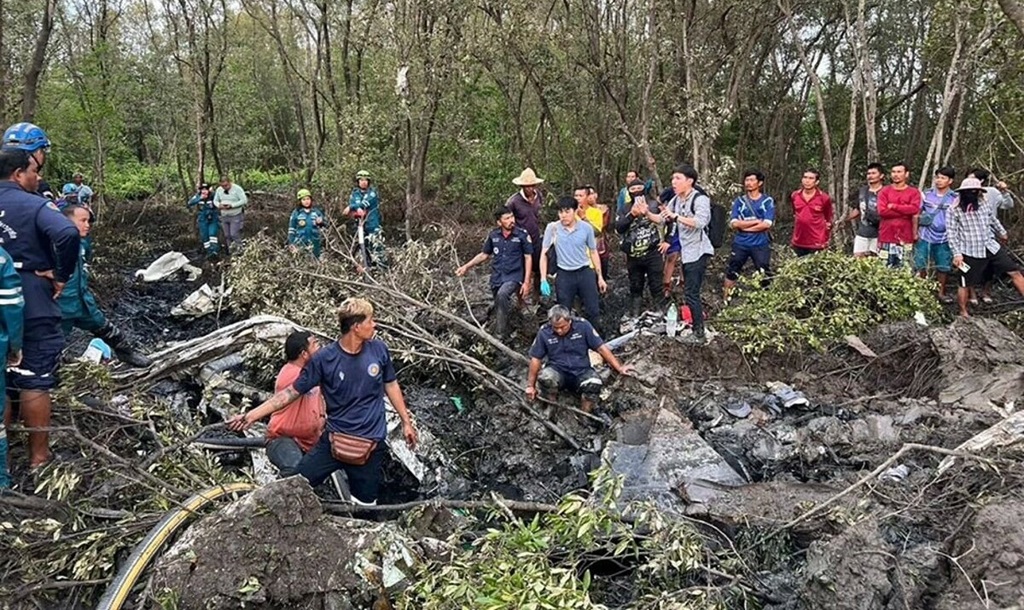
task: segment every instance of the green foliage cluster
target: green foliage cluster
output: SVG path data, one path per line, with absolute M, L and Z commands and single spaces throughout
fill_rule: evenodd
M 422 566 L 413 586 L 398 600 L 398 610 L 460 610 L 467 607 L 483 610 L 599 610 L 607 607 L 594 600 L 597 595 L 589 566 L 603 559 L 614 559 L 618 565 L 631 567 L 633 601 L 627 607 L 634 610 L 662 608 L 680 610 L 709 610 L 725 608 L 727 600 L 743 599 L 742 593 L 730 586 L 709 586 L 703 567 L 717 558 L 706 550 L 705 540 L 689 522 L 669 519 L 650 506 L 637 506 L 631 524 L 623 520 L 617 505 L 623 481 L 604 467 L 595 472 L 592 495 L 571 494 L 563 498 L 556 513 L 536 516 L 528 521 L 504 515 L 509 519 L 466 547 L 453 538 L 454 555 L 443 562 L 429 562 Z
M 847 335 L 859 333 L 877 324 L 910 319 L 919 311 L 929 320 L 935 320 L 941 314 L 934 283 L 911 275 L 907 270 L 893 270 L 886 268 L 880 259 L 872 257 L 856 259 L 837 252 L 830 251 L 789 261 L 774 275 L 772 284 L 768 288 L 746 287 L 737 294 L 736 301 L 716 317 L 717 327 L 740 345 L 745 353 L 754 355 L 769 351 L 781 352 L 808 348 L 820 350 Z

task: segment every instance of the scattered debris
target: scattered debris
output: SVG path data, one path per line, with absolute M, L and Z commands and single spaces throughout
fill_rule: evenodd
M 185 300 L 171 310 L 171 316 L 195 318 L 214 313 L 223 305 L 225 299 L 230 296 L 231 290 L 222 291 L 220 287 L 212 288 L 207 284 L 203 284 L 200 288 L 191 293 Z
M 202 273 L 202 269 L 191 265 L 187 257 L 182 253 L 175 251 L 165 253 L 144 269 L 136 270 L 135 276 L 145 282 L 156 282 L 171 277 L 181 270 L 185 271 L 188 282 L 194 281 L 199 278 Z
M 877 354 L 858 337 L 854 335 L 847 335 L 844 339 L 847 345 L 854 349 L 862 355 L 868 358 L 878 358 Z

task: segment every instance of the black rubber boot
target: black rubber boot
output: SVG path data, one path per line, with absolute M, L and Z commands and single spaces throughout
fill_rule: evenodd
M 129 344 L 126 338 L 120 330 L 108 322 L 106 326 L 93 334 L 104 341 L 113 349 L 119 360 L 134 367 L 141 368 L 147 368 L 152 365 L 152 360 Z

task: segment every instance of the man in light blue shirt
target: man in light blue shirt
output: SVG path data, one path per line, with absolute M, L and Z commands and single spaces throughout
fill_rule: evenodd
M 552 292 L 547 279 L 549 264 L 547 254 L 554 247 L 557 276 L 557 303 L 571 310 L 575 300 L 578 295 L 583 304 L 586 319 L 596 328 L 600 328 L 599 320 L 600 310 L 599 294 L 607 291 L 607 285 L 601 275 L 601 268 L 593 226 L 578 219 L 576 212 L 577 203 L 572 197 L 563 197 L 558 202 L 559 221 L 549 223 L 545 230 L 540 258 L 541 294 L 548 297 Z

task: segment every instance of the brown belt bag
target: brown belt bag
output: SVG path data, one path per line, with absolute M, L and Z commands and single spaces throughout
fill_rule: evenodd
M 330 432 L 329 437 L 332 457 L 336 460 L 345 464 L 360 466 L 364 465 L 369 461 L 370 457 L 377 446 L 377 442 L 372 440 L 337 432 Z

